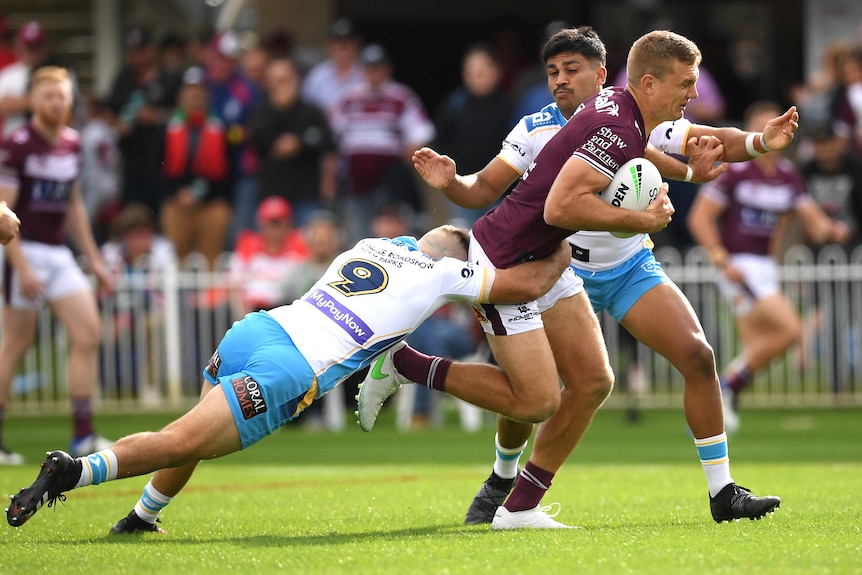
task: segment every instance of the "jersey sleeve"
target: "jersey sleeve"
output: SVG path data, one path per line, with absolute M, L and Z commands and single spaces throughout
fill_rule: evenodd
M 686 155 L 686 144 L 692 123 L 685 119 L 664 122 L 660 124 L 650 133 L 649 144 L 665 153 L 673 154 Z
M 500 151 L 496 156 L 508 165 L 519 174 L 523 174 L 535 158 L 531 152 L 528 133 L 526 123 L 527 117 L 524 117 L 517 123 L 504 140 Z
M 487 268 L 453 258 L 444 258 L 436 262 L 442 269 L 441 291 L 448 299 L 467 301 L 471 303 L 488 303 L 492 286 L 495 278 L 496 269 Z

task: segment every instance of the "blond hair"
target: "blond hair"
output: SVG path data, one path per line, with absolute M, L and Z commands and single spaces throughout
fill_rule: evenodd
M 59 66 L 45 66 L 34 71 L 31 80 L 31 91 L 39 84 L 43 82 L 50 81 L 68 84 L 71 88 L 71 77 L 67 69 Z
M 443 257 L 452 257 L 457 259 L 466 260 L 468 255 L 469 239 L 468 233 L 464 230 L 455 227 L 451 225 L 446 224 L 433 229 L 424 235 L 420 240 L 424 245 L 424 252 L 436 259 Z
M 662 81 L 672 70 L 674 63 L 678 61 L 685 64 L 698 66 L 701 62 L 702 56 L 696 44 L 683 36 L 667 30 L 651 31 L 642 36 L 632 45 L 627 58 L 627 80 L 630 85 L 637 86 L 643 76 L 649 74 Z

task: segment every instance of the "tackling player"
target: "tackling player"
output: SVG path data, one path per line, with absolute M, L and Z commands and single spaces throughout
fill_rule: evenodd
M 450 301 L 466 301 L 478 305 L 493 302 L 509 302 L 538 297 L 552 286 L 568 264 L 568 251 L 560 242 L 548 259 L 503 270 L 475 266 L 467 262 L 468 232 L 443 225 L 419 238 L 367 239 L 335 258 L 323 276 L 303 297 L 289 305 L 247 315 L 228 330 L 203 372 L 205 378 L 199 404 L 157 433 L 139 433 L 122 438 L 109 448 L 75 460 L 63 451 L 50 452 L 34 483 L 14 496 L 7 510 L 7 522 L 15 528 L 23 524 L 47 502 L 50 507 L 66 490 L 156 471 L 133 510 L 112 528 L 112 534 L 162 530 L 155 524 L 158 514 L 185 485 L 200 460 L 215 458 L 249 447 L 284 424 L 353 373 L 369 365 L 380 352 L 404 344 L 402 340 L 438 308 Z M 472 390 L 478 381 L 488 397 L 508 396 L 513 410 L 524 407 L 513 396 L 505 374 L 494 366 L 478 364 L 461 366 Z

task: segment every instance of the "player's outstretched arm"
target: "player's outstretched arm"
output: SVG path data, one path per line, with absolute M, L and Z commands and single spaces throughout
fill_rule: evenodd
M 770 120 L 762 132 L 748 132 L 732 127 L 725 127 L 717 128 L 694 123 L 690 128 L 688 146 L 692 143 L 691 137 L 716 136 L 724 145 L 724 161 L 733 162 L 747 161 L 770 151 L 781 151 L 788 147 L 793 140 L 798 127 L 799 115 L 795 106 L 791 106 L 784 114 Z
M 501 196 L 519 176 L 517 172 L 500 159 L 495 157 L 479 172 L 464 176 L 457 174 L 455 161 L 450 157 L 440 154 L 427 146 L 413 152 L 412 160 L 415 170 L 430 187 L 443 191 L 449 200 L 462 207 L 473 209 L 480 209 L 489 206 Z
M 552 255 L 545 259 L 528 262 L 506 269 L 498 269 L 495 273 L 495 278 L 489 296 L 489 303 L 505 304 L 515 304 L 535 300 L 549 291 L 559 279 L 571 260 L 571 248 L 567 242 L 562 242 L 558 248 Z

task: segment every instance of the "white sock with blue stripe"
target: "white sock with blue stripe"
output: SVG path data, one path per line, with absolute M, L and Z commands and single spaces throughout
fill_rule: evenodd
M 516 477 L 518 473 L 519 458 L 527 446 L 527 440 L 520 447 L 512 448 L 503 447 L 499 442 L 498 435 L 495 435 L 496 457 L 494 465 L 494 473 L 502 478 L 509 479 Z
M 695 445 L 706 476 L 710 496 L 714 497 L 726 485 L 733 482 L 729 469 L 729 463 L 727 437 L 724 432 L 719 435 L 695 440 Z
M 96 485 L 108 481 L 116 479 L 118 470 L 117 457 L 111 449 L 100 451 L 78 459 L 82 464 L 82 472 L 75 488 L 91 485 Z
M 164 508 L 174 499 L 161 493 L 154 486 L 151 479 L 145 486 L 141 497 L 134 507 L 134 511 L 139 518 L 149 523 L 155 523 L 160 511 Z

